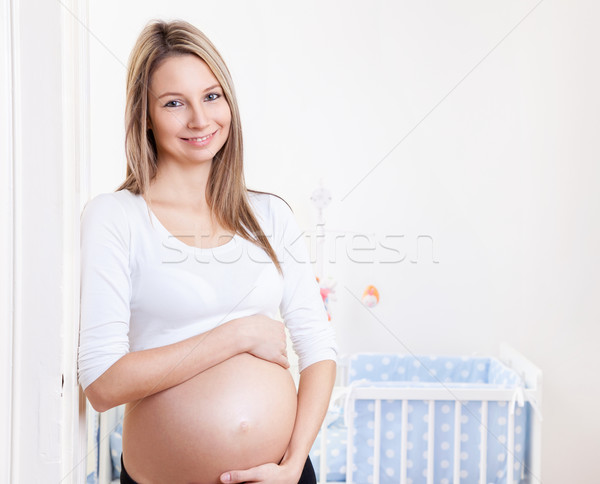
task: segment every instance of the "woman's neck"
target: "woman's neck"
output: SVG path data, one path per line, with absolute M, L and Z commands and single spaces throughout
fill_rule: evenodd
M 192 167 L 182 167 L 173 163 L 161 165 L 159 162 L 159 168 L 155 177 L 150 184 L 148 196 L 151 200 L 167 205 L 187 207 L 202 211 L 208 211 L 208 205 L 205 197 L 207 184 L 210 171 L 210 164 L 202 164 Z

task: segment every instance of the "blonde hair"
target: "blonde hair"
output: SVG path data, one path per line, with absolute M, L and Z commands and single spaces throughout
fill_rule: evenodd
M 236 233 L 260 247 L 267 253 L 282 275 L 282 270 L 272 247 L 256 219 L 248 200 L 248 192 L 265 193 L 246 189 L 243 170 L 243 142 L 240 117 L 232 79 L 226 64 L 212 42 L 199 30 L 189 23 L 182 20 L 166 21 L 153 19 L 143 28 L 129 57 L 126 90 L 125 135 L 125 147 L 127 162 L 126 179 L 116 190 L 128 189 L 131 193 L 145 195 L 157 171 L 157 148 L 152 131 L 148 129 L 148 95 L 151 78 L 161 62 L 170 57 L 189 54 L 197 56 L 206 63 L 220 84 L 231 111 L 231 125 L 226 143 L 215 155 L 212 162 L 206 189 L 206 200 L 211 212 L 222 226 Z

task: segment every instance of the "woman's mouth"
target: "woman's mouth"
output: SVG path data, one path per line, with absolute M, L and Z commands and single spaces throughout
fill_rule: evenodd
M 194 146 L 204 146 L 208 144 L 212 139 L 218 130 L 210 134 L 203 137 L 191 138 L 180 138 L 184 141 Z

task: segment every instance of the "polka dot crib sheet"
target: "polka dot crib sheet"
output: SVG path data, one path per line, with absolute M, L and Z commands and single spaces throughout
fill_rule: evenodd
M 483 463 L 487 483 L 502 484 L 511 482 L 507 475 L 509 463 L 512 469 L 512 482 L 521 483 L 526 451 L 528 409 L 523 404 L 522 395 L 523 383 L 518 374 L 494 358 L 470 357 L 401 356 L 393 354 L 362 354 L 351 356 L 348 367 L 348 383 L 351 388 L 421 390 L 419 400 L 402 398 L 382 399 L 379 405 L 380 431 L 375 430 L 375 399 L 358 399 L 346 408 L 335 408 L 328 415 L 326 438 L 327 482 L 346 482 L 347 459 L 348 419 L 352 418 L 352 481 L 358 483 L 371 483 L 375 474 L 375 439 L 379 436 L 379 483 L 399 483 L 402 471 L 408 483 L 426 483 L 430 471 L 436 484 L 452 483 L 457 475 L 463 483 L 479 483 L 481 468 Z M 318 474 L 321 462 L 320 433 L 310 453 Z M 497 390 L 510 397 L 488 401 L 490 390 Z M 471 391 L 469 400 L 454 397 L 462 390 Z M 480 449 L 483 443 L 486 451 L 485 459 L 482 463 Z M 404 449 L 401 444 L 404 425 L 406 444 Z M 433 422 L 430 428 L 428 423 L 431 417 Z M 433 444 L 430 449 L 429 442 L 431 437 Z M 482 432 L 482 423 L 487 430 Z M 403 404 L 406 408 L 403 416 Z

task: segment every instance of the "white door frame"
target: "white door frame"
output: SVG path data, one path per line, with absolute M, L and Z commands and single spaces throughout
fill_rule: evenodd
M 0 135 L 0 281 L 0 388 L 10 390 L 0 392 L 0 482 L 11 482 L 12 407 L 11 390 L 12 386 L 13 330 L 12 318 L 13 312 L 13 250 L 14 230 L 13 207 L 13 138 L 12 121 L 13 109 L 11 97 L 12 85 L 12 47 L 11 4 L 10 0 L 0 0 Z
M 89 109 L 87 0 L 61 0 L 54 2 L 40 2 L 36 0 L 0 0 L 0 367 L 0 461 L 0 482 L 47 482 L 84 484 L 85 480 L 85 401 L 78 385 L 76 363 L 79 314 L 79 216 L 82 204 L 88 198 L 89 148 Z
M 63 258 L 65 265 L 63 276 L 63 307 L 64 311 L 63 326 L 65 333 L 62 361 L 65 377 L 63 408 L 64 424 L 62 428 L 62 458 L 61 483 L 85 484 L 86 479 L 87 432 L 86 417 L 86 400 L 77 380 L 77 353 L 79 326 L 79 278 L 80 274 L 79 253 L 79 220 L 82 207 L 89 197 L 90 147 L 89 29 L 88 0 L 61 0 L 62 63 L 63 137 Z

